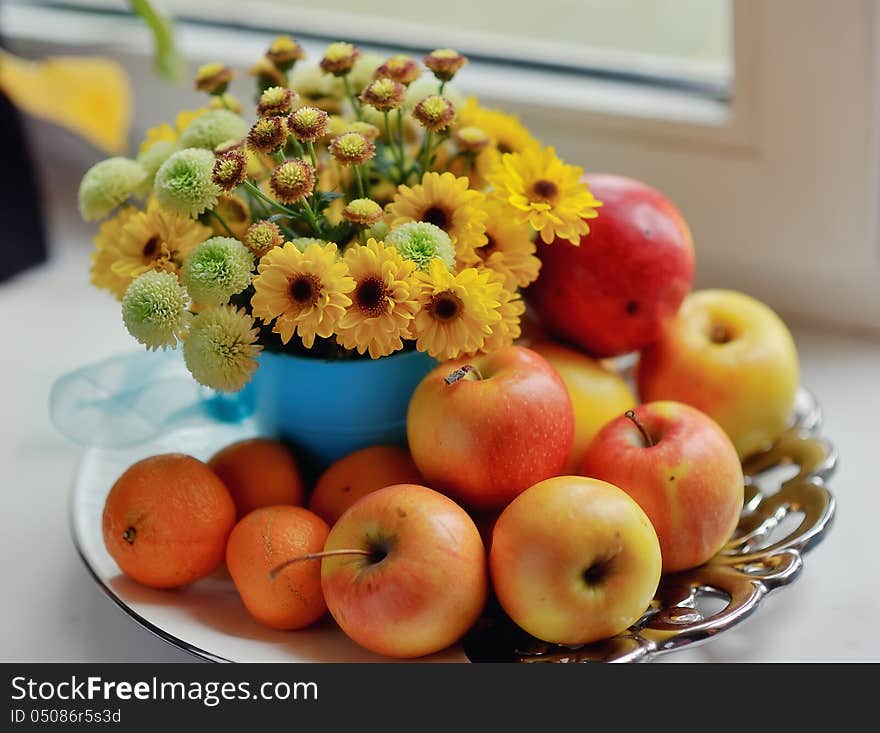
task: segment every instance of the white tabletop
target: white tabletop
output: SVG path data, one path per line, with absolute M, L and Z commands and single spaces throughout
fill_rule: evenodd
M 53 171 L 57 189 L 66 193 L 52 206 L 50 220 L 54 254 L 51 262 L 0 286 L 0 320 L 5 330 L 0 371 L 4 392 L 0 430 L 0 466 L 4 467 L 0 502 L 0 561 L 4 591 L 0 609 L 0 659 L 46 661 L 191 661 L 190 656 L 165 644 L 128 618 L 96 587 L 75 553 L 68 529 L 68 491 L 82 451 L 54 431 L 47 413 L 48 390 L 55 378 L 74 368 L 132 348 L 113 298 L 88 286 L 89 227 L 77 223 L 70 204 L 71 174 Z M 804 382 L 818 395 L 826 414 L 825 434 L 840 448 L 840 468 L 831 485 L 838 500 L 838 515 L 828 538 L 807 556 L 804 573 L 796 583 L 768 599 L 757 615 L 743 626 L 699 648 L 666 656 L 667 661 L 747 661 L 880 660 L 880 640 L 875 623 L 880 614 L 880 586 L 873 557 L 880 516 L 880 429 L 880 342 L 795 324 Z

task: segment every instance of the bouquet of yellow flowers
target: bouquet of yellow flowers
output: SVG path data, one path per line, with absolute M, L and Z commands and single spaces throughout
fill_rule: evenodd
M 124 324 L 135 339 L 151 349 L 182 347 L 185 363 L 198 382 L 220 391 L 238 391 L 252 377 L 261 349 L 332 358 L 378 358 L 414 348 L 440 360 L 496 350 L 518 339 L 524 306 L 519 291 L 539 277 L 536 237 L 545 247 L 557 237 L 578 244 L 599 204 L 582 180 L 583 170 L 563 163 L 552 148 L 544 148 L 516 118 L 466 98 L 450 83 L 468 59 L 450 48 L 431 51 L 420 64 L 409 56 L 374 57 L 347 43 L 332 43 L 316 66 L 302 67 L 303 48 L 290 37 L 280 36 L 251 71 L 257 83 L 256 121 L 250 125 L 228 87 L 234 71 L 220 63 L 200 67 L 194 85 L 212 97 L 206 106 L 148 131 L 136 159 L 113 157 L 96 164 L 84 176 L 79 191 L 79 209 L 85 220 L 103 220 L 95 240 L 91 281 L 121 299 Z

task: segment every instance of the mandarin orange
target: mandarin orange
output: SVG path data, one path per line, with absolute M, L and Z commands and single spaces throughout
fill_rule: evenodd
M 420 484 L 424 481 L 406 449 L 389 445 L 376 445 L 353 452 L 334 463 L 319 477 L 308 507 L 332 526 L 347 509 L 363 496 L 387 486 L 399 484 Z
M 222 562 L 227 538 L 235 522 L 235 506 L 224 484 L 206 464 L 188 455 L 165 454 L 147 458 L 134 464 L 122 474 L 112 487 L 106 500 L 103 515 L 103 537 L 108 551 L 126 575 L 141 584 L 156 588 L 171 588 L 188 584 L 213 572 Z
M 317 515 L 303 508 L 283 505 L 257 509 L 240 520 L 230 535 L 226 551 L 227 567 L 245 606 L 254 619 L 267 626 L 278 629 L 291 630 L 302 628 L 318 620 L 327 611 L 321 588 L 321 563 L 319 559 L 289 563 L 273 575 L 271 571 L 300 556 L 322 551 L 329 531 L 328 525 Z
M 278 505 L 302 505 L 304 496 L 304 487 L 298 464 L 291 452 L 280 442 L 264 438 L 254 438 L 237 442 L 224 448 L 207 461 L 227 487 L 235 503 L 239 519 L 257 508 Z

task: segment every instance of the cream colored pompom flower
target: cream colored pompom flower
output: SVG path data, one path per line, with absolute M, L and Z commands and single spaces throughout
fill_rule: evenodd
M 104 218 L 138 191 L 149 174 L 136 161 L 121 157 L 112 157 L 99 162 L 90 168 L 83 177 L 78 190 L 78 207 L 82 217 L 86 222 Z
M 329 338 L 352 301 L 349 295 L 355 287 L 355 281 L 349 276 L 347 265 L 338 258 L 337 247 L 334 243 L 325 244 L 311 243 L 301 252 L 291 241 L 281 247 L 277 247 L 261 258 L 257 276 L 253 281 L 255 292 L 251 301 L 254 315 L 267 323 L 275 321 L 273 331 L 279 334 L 284 344 L 288 343 L 296 332 L 306 348 L 312 348 L 316 337 Z
M 200 384 L 219 391 L 232 392 L 240 390 L 250 379 L 257 367 L 256 357 L 263 348 L 257 343 L 258 332 L 253 318 L 244 311 L 228 305 L 205 309 L 193 318 L 183 346 L 184 361 L 193 376 Z
M 140 343 L 152 350 L 171 348 L 175 348 L 182 335 L 187 319 L 186 305 L 188 298 L 176 275 L 167 272 L 149 271 L 136 278 L 127 289 L 122 301 L 122 309 L 123 321 L 130 334 Z

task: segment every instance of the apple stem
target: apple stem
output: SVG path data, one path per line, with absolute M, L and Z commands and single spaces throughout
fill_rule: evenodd
M 271 579 L 275 579 L 277 575 L 289 566 L 298 562 L 310 560 L 321 559 L 325 557 L 351 555 L 373 556 L 374 552 L 362 549 L 337 549 L 300 555 L 285 561 L 268 572 Z
M 474 366 L 470 364 L 466 364 L 451 372 L 445 379 L 446 384 L 450 386 L 462 380 L 469 374 L 474 374 L 478 380 L 482 380 L 483 378 L 478 369 Z
M 650 435 L 636 417 L 633 410 L 629 410 L 625 413 L 625 417 L 632 421 L 636 426 L 640 432 L 648 448 L 649 447 L 653 447 L 654 443 Z

